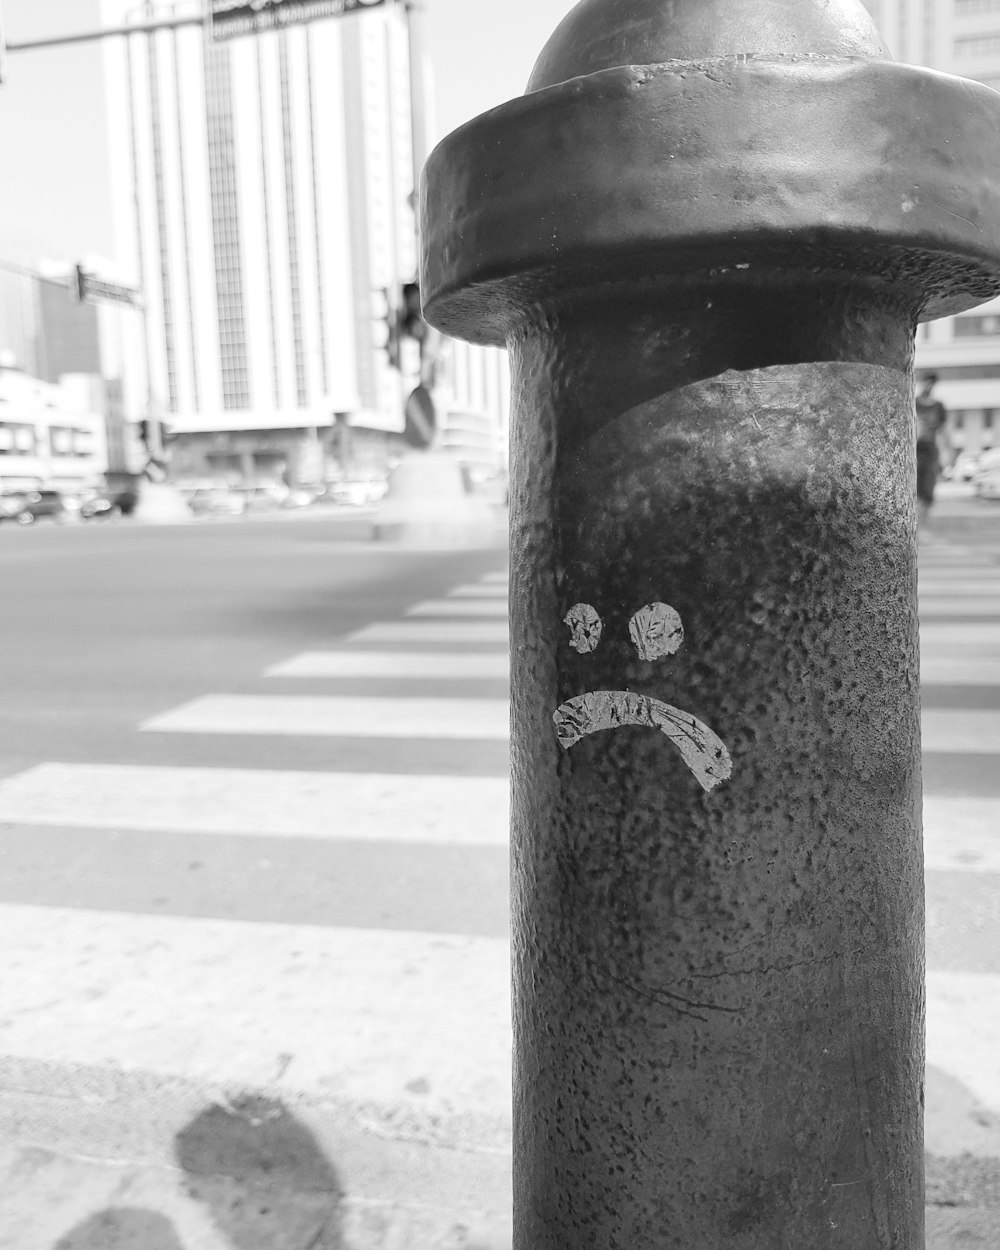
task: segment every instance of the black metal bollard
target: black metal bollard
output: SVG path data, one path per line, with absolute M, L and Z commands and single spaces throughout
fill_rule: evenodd
M 561 25 L 538 61 L 527 95 L 473 121 L 440 144 L 426 166 L 422 202 L 425 314 L 440 330 L 478 342 L 507 343 L 513 368 L 511 560 L 513 833 L 515 1250 L 916 1250 L 923 1245 L 923 940 L 911 349 L 917 322 L 968 308 L 1000 292 L 1000 95 L 974 83 L 890 63 L 859 0 L 582 0 Z

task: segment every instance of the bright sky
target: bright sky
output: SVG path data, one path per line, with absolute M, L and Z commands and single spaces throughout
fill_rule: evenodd
M 10 55 L 4 84 L 0 89 L 0 155 L 4 192 L 0 200 L 0 258 L 29 264 L 40 257 L 74 259 L 93 253 L 115 256 L 107 174 L 100 45 L 88 44 Z M 536 56 L 574 0 L 424 0 L 427 43 L 434 67 L 439 129 L 442 134 L 483 111 L 522 93 Z M 0 0 L 7 38 L 13 42 L 54 34 L 81 32 L 99 26 L 99 0 Z

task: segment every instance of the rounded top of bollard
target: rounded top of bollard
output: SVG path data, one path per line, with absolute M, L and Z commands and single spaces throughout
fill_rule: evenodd
M 530 93 L 587 74 L 624 65 L 649 65 L 675 60 L 694 61 L 736 55 L 767 56 L 809 55 L 892 59 L 861 0 L 581 0 L 556 29 L 537 60 L 527 88 Z
M 979 83 L 889 60 L 856 0 L 583 0 L 556 32 L 532 77 L 532 91 L 467 123 L 437 146 L 425 166 L 421 189 L 421 284 L 426 320 L 447 334 L 478 343 L 505 344 L 529 322 L 547 321 L 580 300 L 661 299 L 680 286 L 751 285 L 779 291 L 784 284 L 837 282 L 881 292 L 914 319 L 928 320 L 964 311 L 1000 294 L 1000 94 Z M 754 40 L 761 53 L 721 52 L 752 26 L 734 16 L 751 9 L 764 34 Z M 671 54 L 708 48 L 690 60 Z

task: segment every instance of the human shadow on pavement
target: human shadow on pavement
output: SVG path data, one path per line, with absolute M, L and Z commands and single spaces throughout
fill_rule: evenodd
M 157 1212 L 140 1208 L 123 1207 L 104 1210 L 94 1214 L 58 1240 L 52 1250 L 185 1250 L 170 1220 Z
M 176 1135 L 175 1156 L 184 1173 L 187 1193 L 206 1208 L 218 1230 L 235 1250 L 349 1250 L 343 1236 L 343 1188 L 333 1165 L 329 1162 L 312 1133 L 279 1100 L 247 1095 L 230 1103 L 210 1105 Z

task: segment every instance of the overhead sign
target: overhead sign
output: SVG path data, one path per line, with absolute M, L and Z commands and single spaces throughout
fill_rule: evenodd
M 143 293 L 138 289 L 104 280 L 89 272 L 77 264 L 73 279 L 73 288 L 76 299 L 80 302 L 97 302 L 106 301 L 122 303 L 138 308 L 143 308 Z
M 342 16 L 355 11 L 382 6 L 396 0 L 210 0 L 208 13 L 213 40 L 221 40 L 268 31 L 323 18 Z

